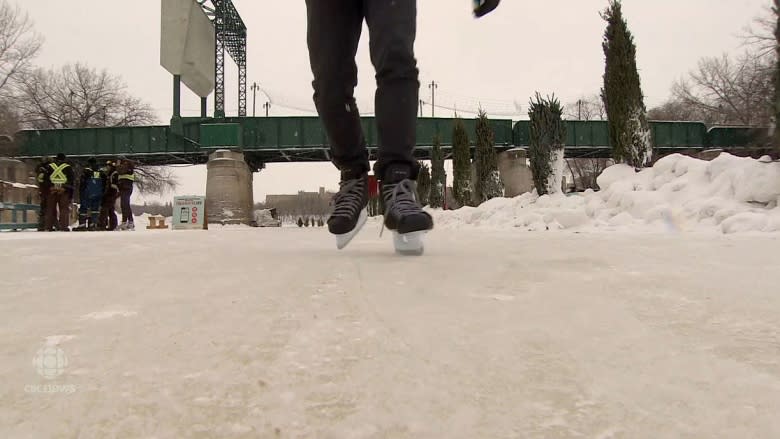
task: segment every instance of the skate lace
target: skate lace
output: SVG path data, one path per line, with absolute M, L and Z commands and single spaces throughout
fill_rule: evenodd
M 351 218 L 359 212 L 362 207 L 362 195 L 365 190 L 364 179 L 360 178 L 358 179 L 353 179 L 340 182 L 340 189 L 333 199 L 334 209 L 330 216 Z
M 415 190 L 415 183 L 408 179 L 405 179 L 398 183 L 394 184 L 388 184 L 383 187 L 383 196 L 385 200 L 385 204 L 392 206 L 391 211 L 400 216 L 410 213 L 416 213 L 420 210 L 416 203 Z M 384 221 L 380 230 L 380 237 L 382 236 L 385 228 Z M 387 210 L 386 215 L 391 213 Z
M 385 200 L 389 200 L 392 212 L 400 216 L 407 214 L 418 213 L 421 208 L 417 205 L 415 193 L 415 185 L 410 179 L 405 179 L 398 183 L 394 184 L 389 184 L 383 188 Z

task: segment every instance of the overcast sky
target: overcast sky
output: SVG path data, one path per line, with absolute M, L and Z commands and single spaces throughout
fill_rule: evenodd
M 522 1 L 505 0 L 496 12 L 481 20 L 473 20 L 469 8 L 472 0 L 421 0 L 419 6 L 416 52 L 421 73 L 421 98 L 429 100 L 428 82 L 435 80 L 438 84 L 436 103 L 472 112 L 480 103 L 496 117 L 523 118 L 529 99 L 537 90 L 543 94 L 555 93 L 564 103 L 598 92 L 602 82 L 603 58 L 601 43 L 605 24 L 599 15 L 607 0 Z M 131 93 L 146 100 L 156 109 L 161 123 L 168 123 L 172 110 L 171 76 L 159 65 L 160 0 L 81 0 L 68 2 L 56 0 L 25 0 L 16 2 L 29 13 L 45 42 L 37 64 L 52 68 L 70 62 L 83 62 L 123 77 Z M 665 101 L 672 82 L 694 68 L 699 58 L 741 51 L 739 34 L 770 0 L 624 0 L 624 13 L 636 40 L 639 71 L 648 108 Z M 272 99 L 271 115 L 313 114 L 311 82 L 305 39 L 305 1 L 233 0 L 249 29 L 248 46 L 248 82 L 258 82 Z M 262 201 L 267 193 L 294 193 L 297 189 L 315 190 L 320 186 L 337 187 L 338 174 L 331 164 L 272 164 L 255 176 L 255 201 Z M 356 94 L 361 112 L 373 112 L 374 79 L 368 53 L 368 36 L 365 30 L 358 54 L 360 77 Z M 182 184 L 177 193 L 205 194 L 205 170 L 201 167 L 176 169 Z M 237 114 L 237 69 L 228 62 L 227 114 Z M 191 93 L 183 92 L 182 106 L 184 115 L 198 115 L 200 101 Z M 259 92 L 257 98 L 258 115 L 268 97 Z M 451 116 L 453 112 L 437 109 L 437 115 Z M 252 96 L 250 91 L 248 112 L 252 111 Z M 209 98 L 209 112 L 213 111 L 213 101 Z

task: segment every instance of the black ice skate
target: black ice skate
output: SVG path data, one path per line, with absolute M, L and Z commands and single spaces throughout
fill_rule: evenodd
M 390 177 L 387 182 L 382 182 L 382 194 L 385 208 L 384 225 L 389 229 L 393 231 L 395 248 L 397 252 L 403 254 L 420 255 L 424 252 L 423 235 L 433 228 L 433 221 L 431 216 L 421 208 L 416 196 L 416 184 L 408 176 L 408 171 L 394 169 L 390 169 L 388 173 Z
M 347 179 L 342 173 L 342 178 L 339 191 L 334 198 L 334 209 L 327 221 L 329 232 L 336 235 L 337 245 L 337 249 L 343 249 L 349 243 L 365 224 L 368 216 L 367 210 L 368 198 L 368 178 L 366 173 L 358 178 Z

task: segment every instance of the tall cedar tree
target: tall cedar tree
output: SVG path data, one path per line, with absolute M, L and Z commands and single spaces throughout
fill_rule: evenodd
M 476 171 L 475 193 L 477 201 L 481 203 L 494 198 L 503 196 L 503 188 L 498 171 L 497 156 L 494 146 L 494 133 L 486 114 L 483 110 L 480 109 L 476 127 L 477 146 L 476 151 Z
M 636 61 L 636 49 L 632 35 L 622 14 L 621 0 L 610 0 L 609 7 L 600 15 L 608 23 L 602 45 L 606 60 L 604 79 L 604 86 L 601 93 L 607 114 L 610 140 L 613 152 L 613 158 L 619 163 L 626 163 L 636 168 L 647 166 L 652 158 L 652 144 Z
M 530 128 L 530 138 L 529 157 L 534 184 L 538 194 L 541 195 L 560 192 L 563 167 L 563 157 L 566 134 L 566 126 L 562 119 L 563 109 L 558 100 L 553 97 L 544 99 L 537 92 L 535 101 L 531 101 L 529 108 Z
M 433 208 L 442 208 L 444 204 L 444 194 L 446 183 L 446 176 L 444 168 L 444 154 L 441 147 L 440 137 L 436 135 L 433 142 L 433 147 L 431 153 L 431 175 L 430 190 L 429 205 Z
M 456 202 L 460 206 L 469 206 L 473 205 L 471 190 L 471 161 L 470 140 L 464 124 L 461 119 L 456 117 L 454 124 L 453 133 L 453 196 Z
M 780 159 L 780 0 L 774 0 L 773 12 L 774 12 L 776 19 L 775 34 L 776 44 L 775 77 L 775 93 L 774 97 L 775 103 L 774 113 L 775 125 L 774 135 L 775 157 L 776 159 Z
M 430 203 L 429 198 L 429 194 L 431 193 L 431 189 L 432 185 L 431 176 L 428 165 L 424 163 L 420 162 L 419 165 L 420 166 L 419 173 L 417 179 L 417 187 L 418 199 L 421 205 L 424 206 L 428 205 Z

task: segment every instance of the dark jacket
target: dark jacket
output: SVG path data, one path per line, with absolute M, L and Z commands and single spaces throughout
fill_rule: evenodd
M 127 181 L 131 182 L 131 183 L 135 181 L 134 166 L 132 162 L 128 160 L 121 160 L 117 167 L 118 179 L 121 181 Z
M 39 187 L 43 190 L 47 190 L 51 187 L 51 183 L 49 181 L 49 175 L 52 170 L 49 165 L 50 165 L 50 161 L 41 161 L 36 167 L 35 171 L 36 177 L 36 181 Z
M 49 164 L 49 171 L 45 179 L 52 187 L 59 188 L 59 187 L 63 188 L 72 195 L 74 189 L 75 179 L 73 168 L 69 163 L 55 160 L 55 162 Z
M 105 193 L 106 197 L 117 197 L 119 190 L 118 186 L 119 182 L 119 175 L 115 167 L 111 166 L 100 169 L 106 176 L 105 189 Z

